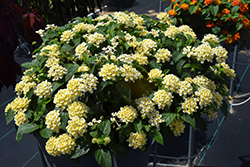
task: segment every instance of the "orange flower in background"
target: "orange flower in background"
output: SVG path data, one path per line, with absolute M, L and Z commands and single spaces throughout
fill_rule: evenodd
M 191 0 L 193 1 L 189 4 L 191 5 L 195 5 L 196 2 L 197 4 L 197 0 Z
M 229 14 L 230 12 L 231 11 L 226 8 L 225 7 L 222 11 L 222 14 Z
M 189 9 L 189 5 L 185 3 L 184 2 L 181 6 L 181 8 L 185 10 Z
M 171 3 L 174 3 L 175 1 L 176 0 L 171 0 Z
M 174 9 L 173 9 L 169 11 L 168 14 L 173 17 L 177 14 L 177 11 L 176 13 Z
M 216 16 L 216 17 L 221 18 L 223 14 L 218 12 Z
M 240 8 L 239 8 L 242 13 L 246 13 L 247 12 L 249 8 L 247 3 L 242 3 L 241 5 L 240 3 Z
M 201 11 L 201 7 L 200 7 L 193 13 L 195 14 L 199 14 Z
M 232 6 L 235 6 L 240 5 L 240 0 L 233 0 L 232 2 Z
M 222 34 L 224 34 L 225 35 L 229 33 L 227 30 L 223 29 L 222 28 L 222 32 L 221 30 Z
M 250 20 L 248 18 L 244 18 L 246 19 L 243 19 L 242 24 L 243 24 L 243 28 L 250 28 Z
M 241 14 L 239 14 L 239 18 L 242 18 L 244 16 Z
M 215 27 L 215 25 L 213 21 L 212 20 L 208 20 L 206 23 L 206 27 L 208 28 L 212 28 L 211 29 Z
M 221 5 L 222 4 L 221 0 L 214 0 L 213 2 L 218 5 Z
M 223 23 L 222 25 L 220 18 L 216 24 L 220 26 L 223 26 Z
M 232 36 L 234 37 L 232 37 L 234 41 L 238 41 L 240 39 L 240 35 L 238 31 L 237 33 Z
M 207 5 L 206 6 L 210 4 L 212 4 L 212 0 L 206 0 L 203 2 Z
M 174 10 L 176 6 L 179 7 L 179 4 L 177 2 L 173 7 Z
M 234 42 L 233 38 L 228 36 L 226 40 L 225 41 L 226 44 L 232 44 Z

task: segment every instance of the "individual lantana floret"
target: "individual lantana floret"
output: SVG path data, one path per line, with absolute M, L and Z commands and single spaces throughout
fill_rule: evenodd
M 83 64 L 78 68 L 78 72 L 86 72 L 90 70 L 90 69 L 87 65 Z
M 49 70 L 48 73 L 48 77 L 53 77 L 52 80 L 55 81 L 63 78 L 64 75 L 67 74 L 67 69 L 63 67 L 62 66 L 57 64 L 57 65 L 52 66 Z
M 174 119 L 169 125 L 170 128 L 174 135 L 175 137 L 176 135 L 176 137 L 181 135 L 181 133 L 184 133 L 185 126 L 184 121 L 183 121 L 180 119 Z
M 60 122 L 61 120 L 59 110 L 52 110 L 54 111 L 50 111 L 46 116 L 45 121 L 46 119 L 45 124 L 47 128 L 52 130 L 54 132 L 59 133 L 59 131 L 61 128 L 61 122 Z
M 25 113 L 21 112 L 18 112 L 14 117 L 15 124 L 18 126 L 19 126 L 24 123 L 28 121 L 28 118 L 25 117 Z
M 120 108 L 120 109 L 117 114 L 117 116 L 121 121 L 126 123 L 133 122 L 136 117 L 137 117 L 137 113 L 136 109 L 131 106 L 125 105 L 127 106 L 121 107 Z
M 192 115 L 195 111 L 196 113 L 198 108 L 199 108 L 197 104 L 198 100 L 198 98 L 193 97 L 190 97 L 186 98 L 184 102 L 182 104 L 182 108 L 184 113 L 190 114 Z
M 140 133 L 136 132 L 136 133 L 131 132 L 130 135 L 129 139 L 127 139 L 128 144 L 129 142 L 129 147 L 133 147 L 133 149 L 137 149 L 138 148 L 142 149 L 142 148 L 146 143 L 147 142 L 146 133 L 144 131 L 140 131 Z
M 53 136 L 51 137 L 50 137 L 48 141 L 46 143 L 45 148 L 48 154 L 52 155 L 53 156 L 60 156 L 61 154 L 57 149 L 57 138 Z
M 195 92 L 195 94 L 199 100 L 199 104 L 201 108 L 204 108 L 205 107 L 212 102 L 213 98 L 213 96 L 210 90 L 206 88 L 202 87 L 198 89 L 199 90 Z
M 75 145 L 76 147 L 75 139 L 70 136 L 69 134 L 65 133 L 61 135 L 57 138 L 56 146 L 58 151 L 63 154 L 71 154 L 72 150 L 74 150 Z
M 155 58 L 156 56 L 157 62 L 158 63 L 162 62 L 165 63 L 165 61 L 170 61 L 170 57 L 172 56 L 170 51 L 168 49 L 162 48 L 161 50 L 160 48 L 154 56 Z
M 46 80 L 38 84 L 34 92 L 39 98 L 46 98 L 50 97 L 50 95 L 53 89 L 52 88 L 52 84 Z
M 69 114 L 69 118 L 72 119 L 74 117 L 79 117 L 79 118 L 83 117 L 87 118 L 88 110 L 88 108 L 85 103 L 83 103 L 79 101 L 76 101 L 71 104 L 69 105 L 68 106 L 67 110 Z
M 102 65 L 104 66 L 100 69 L 99 74 L 100 77 L 103 77 L 103 81 L 110 80 L 114 80 L 117 78 L 115 77 L 120 75 L 120 71 L 118 67 L 115 64 L 111 63 L 113 64 L 108 64 Z
M 164 91 L 166 90 L 158 90 L 158 91 L 154 93 L 154 95 L 153 99 L 152 99 L 155 104 L 158 105 L 159 110 L 160 109 L 164 109 L 166 105 L 170 106 L 171 105 L 173 100 L 172 99 L 173 97 L 171 93 L 169 92 Z
M 138 70 L 137 72 L 137 69 L 132 67 L 132 66 L 124 64 L 123 63 L 123 67 L 120 67 L 121 76 L 125 78 L 124 79 L 126 82 L 131 81 L 133 82 L 138 79 L 141 74 Z
M 161 78 L 165 75 L 161 73 L 163 72 L 162 71 L 158 69 L 151 69 L 149 73 L 148 74 L 149 78 L 148 76 L 148 79 L 150 83 L 155 82 L 157 81 L 153 79 L 163 79 Z
M 179 86 L 180 82 L 178 77 L 172 74 L 170 74 L 166 75 L 163 79 L 164 81 L 162 82 L 163 84 L 168 90 L 169 91 L 173 92 L 178 93 Z
M 70 119 L 72 120 L 68 120 L 68 126 L 66 128 L 68 133 L 74 137 L 77 138 L 80 136 L 84 136 L 82 135 L 87 132 L 87 124 L 85 119 L 84 118 L 80 118 L 76 116 L 72 118 Z
M 81 75 L 83 85 L 82 90 L 83 92 L 87 92 L 87 91 L 91 93 L 95 92 L 93 91 L 97 89 L 98 79 L 97 77 L 92 74 L 85 73 Z
M 179 83 L 179 87 L 178 91 L 179 95 L 184 97 L 184 98 L 188 95 L 192 94 L 193 92 L 193 88 L 191 84 L 189 82 L 185 81 L 180 81 Z
M 70 40 L 73 39 L 73 38 L 75 34 L 72 30 L 67 30 L 63 32 L 61 36 L 61 39 L 60 40 L 65 42 L 68 43 L 69 43 Z

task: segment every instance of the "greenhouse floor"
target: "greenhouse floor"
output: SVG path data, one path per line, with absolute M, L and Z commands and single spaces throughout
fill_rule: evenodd
M 250 101 L 241 105 L 232 108 L 226 118 L 219 112 L 218 121 L 208 122 L 208 129 L 203 133 L 198 130 L 194 131 L 194 148 L 193 146 L 194 155 L 201 154 L 194 159 L 193 160 L 193 166 L 222 167 L 250 167 L 250 121 Z M 17 144 L 15 140 L 16 133 L 13 121 L 8 125 L 6 125 L 4 110 L 8 102 L 12 101 L 15 96 L 12 86 L 8 88 L 4 88 L 0 93 L 0 149 L 1 147 L 0 156 L 0 166 L 5 167 L 40 167 L 42 165 L 35 139 L 32 135 L 28 134 L 24 135 L 22 140 Z M 247 82 L 250 81 L 250 74 L 248 70 L 250 61 L 250 57 L 245 50 L 239 50 L 237 59 L 236 70 L 237 78 L 234 80 L 233 89 L 234 94 L 241 95 L 250 92 L 250 84 Z M 174 138 L 170 140 L 163 146 L 158 146 L 157 154 L 159 155 L 179 157 L 187 157 L 188 149 L 189 127 L 186 127 L 185 133 L 180 137 Z M 136 0 L 131 8 L 120 8 L 121 11 L 133 11 L 138 14 L 147 14 L 154 20 L 159 12 L 160 0 Z M 188 166 L 186 160 L 178 160 L 162 158 L 157 158 L 157 166 Z M 19 50 L 15 56 L 16 61 L 20 64 L 27 61 L 30 61 L 31 56 L 27 56 L 23 50 Z M 100 14 L 107 14 L 116 12 L 117 8 L 111 6 L 104 9 Z M 233 49 L 230 48 L 228 63 L 232 68 L 233 53 Z M 233 100 L 233 104 L 242 102 L 248 98 L 246 97 Z M 150 157 L 148 167 L 152 166 L 153 157 Z M 162 10 L 168 5 L 168 1 L 163 3 Z M 250 42 L 245 46 L 250 51 Z

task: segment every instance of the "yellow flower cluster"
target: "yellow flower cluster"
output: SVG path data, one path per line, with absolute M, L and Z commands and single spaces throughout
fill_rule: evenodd
M 49 154 L 53 156 L 60 156 L 61 154 L 57 149 L 57 138 L 53 136 L 51 137 L 50 137 L 48 141 L 46 143 L 45 148 L 48 153 Z
M 96 31 L 96 26 L 95 26 L 92 24 L 78 23 L 80 24 L 75 25 L 73 29 L 73 31 L 78 33 L 84 31 L 88 31 L 89 33 L 94 31 L 95 29 Z
M 144 19 L 137 14 L 133 12 L 130 12 L 129 14 L 133 19 L 133 25 L 135 26 L 138 25 L 136 26 L 141 26 L 145 25 Z
M 84 118 L 80 118 L 76 116 L 72 118 L 70 119 L 72 120 L 68 120 L 68 126 L 66 128 L 68 133 L 74 137 L 77 138 L 79 137 L 80 136 L 78 135 L 83 136 L 83 134 L 87 132 L 87 124 Z
M 24 113 L 27 109 L 29 105 L 30 100 L 26 97 L 20 98 L 22 97 L 17 96 L 19 97 L 17 97 L 10 103 L 6 106 L 5 111 L 6 113 L 9 109 L 13 109 L 11 110 L 15 111 L 15 113 L 19 112 L 23 112 Z
M 34 92 L 39 98 L 46 98 L 50 97 L 50 95 L 52 91 L 52 84 L 46 80 L 38 84 Z
M 144 39 L 141 43 L 140 47 L 136 48 L 138 49 L 137 52 L 142 53 L 145 55 L 149 56 L 150 55 L 152 54 L 149 52 L 154 51 L 155 51 L 157 47 L 157 46 L 156 42 L 150 39 Z
M 193 88 L 191 84 L 189 82 L 185 81 L 180 81 L 179 83 L 179 87 L 178 91 L 179 95 L 184 97 L 184 98 L 188 95 L 192 94 L 193 92 Z
M 63 32 L 61 36 L 61 39 L 59 40 L 64 41 L 67 43 L 69 43 L 70 40 L 73 39 L 73 38 L 75 34 L 72 30 L 67 30 Z
M 223 98 L 221 94 L 218 92 L 214 92 L 213 95 L 213 99 L 217 104 L 218 109 L 220 106 L 221 108 L 221 106 L 223 102 L 222 103 Z
M 59 64 L 60 61 L 61 60 L 55 57 L 49 57 L 47 61 L 46 62 L 45 66 L 49 68 L 50 68 L 58 64 Z
M 115 55 L 114 54 L 115 50 L 116 51 L 115 47 L 108 45 L 107 47 L 103 47 L 102 50 L 109 56 Z
M 137 64 L 144 66 L 142 65 L 147 65 L 148 64 L 148 60 L 147 56 L 142 55 L 144 54 L 137 53 L 135 54 L 133 54 L 134 60 L 135 60 L 139 63 Z
M 193 29 L 188 26 L 189 25 L 183 25 L 179 27 L 179 31 L 183 33 L 187 39 L 189 39 L 187 35 L 187 34 L 191 36 L 192 36 L 193 39 L 196 39 L 197 38 L 195 33 L 194 33 Z
M 197 104 L 198 100 L 197 98 L 193 97 L 190 97 L 186 98 L 184 102 L 182 104 L 182 108 L 184 113 L 192 114 L 197 111 L 198 107 L 199 108 Z
M 153 56 L 157 58 L 157 63 L 161 63 L 159 62 L 163 61 L 161 62 L 165 63 L 165 61 L 170 61 L 170 57 L 172 57 L 171 52 L 167 49 L 166 49 L 162 48 L 164 49 L 159 49 L 155 55 Z
M 59 27 L 53 24 L 47 24 L 45 28 L 47 31 L 48 29 L 55 30 L 59 28 Z
M 91 93 L 93 93 L 93 91 L 97 89 L 98 78 L 92 74 L 84 73 L 86 74 L 82 74 L 81 76 L 83 80 L 83 85 L 82 90 L 83 92 L 87 92 L 87 91 Z
M 180 82 L 178 77 L 172 74 L 169 74 L 167 75 L 163 78 L 164 82 L 163 80 L 163 85 L 169 90 L 167 91 L 178 93 L 179 86 Z
M 78 68 L 78 72 L 86 72 L 90 70 L 90 69 L 87 65 L 83 64 Z
M 169 16 L 170 15 L 166 12 L 161 12 L 156 16 L 160 21 L 161 22 L 164 24 L 168 23 L 167 24 L 169 25 L 173 23 L 171 22 L 173 22 Z
M 170 106 L 171 105 L 173 100 L 172 99 L 173 97 L 171 93 L 169 92 L 164 91 L 166 90 L 158 90 L 158 91 L 154 93 L 154 96 L 152 100 L 153 100 L 155 104 L 157 104 L 159 109 L 164 109 L 166 105 Z
M 82 59 L 83 58 L 83 54 L 85 54 L 89 56 L 91 55 L 90 50 L 89 52 L 88 47 L 86 43 L 84 42 L 82 42 L 82 43 L 78 45 L 75 49 L 75 54 L 77 55 L 79 59 Z
M 25 96 L 29 91 L 30 89 L 35 87 L 36 85 L 36 83 L 34 82 L 27 82 L 25 80 L 21 81 L 20 82 L 16 84 L 15 90 L 19 96 L 20 95 L 23 93 Z
M 150 29 L 152 30 L 148 33 L 150 34 L 154 37 L 159 37 L 159 33 L 162 32 L 160 30 Z
M 68 106 L 67 110 L 69 114 L 69 118 L 71 119 L 75 117 L 79 117 L 79 118 L 83 117 L 87 118 L 88 108 L 89 107 L 85 106 L 87 105 L 79 101 L 76 101 L 74 102 L 69 105 Z
M 120 109 L 117 114 L 117 116 L 121 121 L 126 123 L 133 122 L 136 117 L 137 117 L 137 113 L 136 109 L 131 106 L 125 105 L 127 106 L 121 107 L 120 108 Z
M 181 135 L 181 133 L 184 133 L 185 126 L 184 121 L 183 121 L 180 119 L 176 119 L 172 121 L 169 125 L 170 128 L 174 135 L 175 137 L 176 135 L 176 137 Z
M 84 39 L 85 37 L 89 43 L 91 43 L 97 47 L 100 47 L 98 46 L 106 40 L 106 38 L 101 34 L 96 32 L 93 34 L 91 34 L 87 35 L 89 34 L 84 35 Z
M 232 79 L 236 76 L 235 71 L 232 69 L 230 69 L 229 65 L 224 62 L 221 63 L 216 65 L 219 67 L 222 67 L 224 71 L 225 74 Z
M 64 75 L 67 74 L 67 69 L 58 64 L 53 66 L 49 69 L 48 73 L 48 77 L 53 77 L 52 80 L 55 81 L 63 78 Z
M 59 110 L 52 110 L 54 111 L 50 111 L 46 116 L 45 121 L 46 119 L 45 124 L 47 128 L 52 130 L 54 132 L 59 133 L 59 131 L 61 128 L 61 124 L 60 119 L 61 121 Z
M 115 65 L 112 63 L 113 64 L 108 64 L 102 65 L 104 66 L 100 69 L 99 74 L 100 77 L 103 77 L 103 81 L 110 80 L 114 80 L 116 79 L 116 75 L 117 77 L 120 73 L 119 68 Z
M 121 54 L 118 58 L 119 61 L 124 62 L 130 64 L 132 63 L 134 59 L 133 55 L 125 54 Z
M 73 92 L 71 92 L 67 89 L 60 89 L 55 95 L 53 102 L 55 105 L 56 103 L 56 107 L 60 107 L 61 109 L 65 109 L 71 102 L 72 101 L 74 100 L 76 96 L 71 93 Z
M 71 137 L 71 136 L 66 133 L 65 133 L 61 135 L 57 138 L 56 147 L 59 152 L 63 154 L 71 154 L 71 151 L 74 150 L 75 145 L 76 147 L 75 139 Z
M 210 90 L 206 88 L 202 87 L 201 86 L 198 90 L 198 91 L 195 92 L 195 94 L 198 98 L 199 100 L 199 104 L 201 108 L 205 107 L 210 103 L 212 102 L 213 98 L 213 96 Z
M 227 54 L 228 54 L 227 50 L 221 46 L 215 48 L 213 48 L 213 52 L 216 56 L 216 61 L 219 63 L 225 62 L 227 58 Z
M 45 32 L 45 30 L 39 29 L 38 31 L 34 31 L 42 37 L 44 36 Z
M 202 87 L 208 88 L 209 89 L 214 92 L 216 88 L 216 86 L 214 82 L 215 81 L 213 81 L 209 79 L 203 75 L 199 75 L 194 78 L 193 79 L 193 83 L 194 83 L 199 86 Z
M 117 22 L 125 25 L 125 28 L 132 27 L 132 22 L 133 24 L 132 18 L 123 12 L 115 12 L 113 15 L 114 18 Z
M 205 110 L 205 112 L 209 120 L 210 121 L 211 121 L 217 118 L 217 112 L 216 112 L 211 109 L 207 109 L 209 110 Z
M 133 82 L 138 79 L 141 74 L 138 70 L 137 72 L 137 69 L 132 67 L 132 66 L 125 64 L 123 64 L 123 67 L 120 67 L 121 76 L 125 78 L 124 79 L 126 82 L 131 81 Z
M 118 39 L 119 41 L 119 36 L 117 36 L 113 37 L 110 41 L 112 46 L 115 47 L 119 44 Z
M 137 106 L 137 108 L 140 112 L 142 115 L 146 115 L 151 114 L 149 113 L 155 110 L 154 103 L 147 97 L 142 97 L 138 99 L 135 99 L 135 102 Z
M 82 85 L 83 79 L 79 78 L 73 78 L 69 80 L 67 86 L 68 91 L 75 95 L 77 98 L 77 96 L 81 96 L 82 95 L 83 83 Z
M 149 78 L 148 76 L 148 80 L 150 83 L 155 82 L 157 81 L 153 80 L 158 78 L 159 79 L 163 79 L 161 78 L 165 75 L 161 73 L 163 72 L 162 71 L 158 69 L 151 69 L 149 73 L 148 74 Z
M 139 46 L 140 44 L 141 43 L 137 41 L 135 36 L 133 36 L 128 33 L 126 33 L 125 37 L 125 41 L 130 45 L 128 46 L 135 48 Z
M 179 28 L 173 25 L 170 25 L 168 29 L 164 32 L 165 36 L 170 38 L 173 39 L 174 39 L 174 37 L 175 35 L 180 33 L 180 32 Z
M 136 132 L 136 133 L 131 132 L 130 135 L 129 139 L 127 139 L 128 144 L 129 142 L 129 147 L 133 147 L 133 149 L 137 149 L 138 148 L 142 149 L 142 148 L 146 143 L 147 142 L 146 133 L 143 131 L 139 132 L 141 133 Z
M 160 130 L 160 124 L 165 121 L 162 119 L 162 115 L 158 112 L 160 111 L 155 110 L 152 112 L 150 112 L 148 116 L 149 120 L 150 121 L 148 121 L 151 126 L 155 126 L 157 130 Z
M 60 52 L 59 51 L 59 46 L 56 44 L 51 44 L 53 45 L 48 45 L 43 47 L 41 50 L 41 51 L 40 55 L 44 56 L 55 57 L 59 57 Z
M 195 53 L 197 60 L 201 62 L 202 64 L 206 61 L 211 62 L 213 61 L 214 55 L 211 47 L 208 42 L 206 42 L 200 45 L 195 49 Z
M 28 118 L 25 117 L 25 113 L 23 112 L 17 112 L 17 113 L 14 117 L 15 124 L 18 126 L 19 126 L 24 123 L 28 121 Z
M 203 38 L 201 42 L 203 43 L 208 42 L 212 42 L 218 44 L 219 43 L 219 39 L 216 35 L 212 34 L 206 34 Z

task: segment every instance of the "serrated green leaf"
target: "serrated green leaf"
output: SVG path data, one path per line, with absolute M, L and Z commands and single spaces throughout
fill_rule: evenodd
M 174 113 L 164 113 L 163 112 L 162 117 L 165 122 L 167 127 L 176 117 L 176 114 Z
M 135 129 L 139 134 L 142 129 L 143 125 L 142 124 L 142 120 L 138 119 L 137 119 L 135 120 L 134 120 L 133 124 Z
M 133 124 L 129 123 L 124 126 L 123 127 L 119 132 L 119 137 L 121 142 L 125 141 L 130 134 L 134 129 L 134 128 Z
M 219 10 L 219 6 L 218 5 L 214 6 L 213 5 L 209 5 L 209 9 L 212 15 L 215 16 L 216 16 Z
M 90 134 L 90 136 L 94 138 L 99 138 L 98 132 L 96 131 L 92 131 L 88 133 Z
M 98 164 L 102 167 L 111 167 L 112 165 L 111 155 L 109 151 L 107 149 L 103 149 L 101 148 L 95 151 L 95 158 Z
M 89 144 L 86 144 L 85 142 L 84 147 L 82 147 L 78 145 L 75 149 L 70 156 L 70 159 L 75 159 L 86 154 L 90 151 Z
M 13 120 L 15 115 L 15 111 L 11 109 L 9 109 L 5 115 L 6 123 L 7 125 Z
M 32 68 L 34 65 L 33 63 L 29 62 L 24 62 L 26 63 L 22 63 L 21 66 L 28 69 Z
M 181 59 L 177 62 L 176 67 L 177 71 L 180 73 L 181 73 L 183 65 L 187 62 L 185 61 L 187 60 Z
M 51 129 L 45 128 L 43 129 L 39 132 L 42 137 L 47 139 L 51 137 L 53 133 Z
M 67 64 L 65 68 L 67 69 L 67 74 L 65 76 L 65 82 L 67 82 L 77 71 L 79 67 L 79 65 L 77 64 Z
M 27 122 L 22 124 L 18 127 L 16 137 L 16 141 L 19 142 L 22 138 L 23 134 L 32 132 L 38 129 L 39 129 L 39 125 L 38 125 L 34 123 L 29 123 Z
M 162 145 L 164 145 L 164 142 L 163 137 L 160 132 L 155 129 L 151 130 L 148 132 L 148 134 L 149 136 L 157 142 Z
M 61 120 L 62 123 L 62 126 L 61 126 L 63 130 L 67 131 L 66 128 L 66 127 L 68 120 L 68 112 L 62 112 L 60 113 L 61 115 L 60 114 L 61 117 L 62 122 Z
M 74 48 L 68 44 L 64 44 L 60 49 L 61 52 L 69 52 L 73 50 Z
M 187 114 L 184 114 L 180 116 L 182 120 L 188 123 L 195 129 L 196 127 L 196 123 L 195 118 Z
M 107 135 L 108 137 L 111 131 L 111 122 L 108 120 L 104 120 L 106 121 L 102 121 L 99 125 L 98 123 L 98 128 L 99 132 L 103 134 L 106 138 Z
M 189 11 L 191 15 L 197 10 L 199 6 L 197 6 L 191 5 L 189 9 Z

